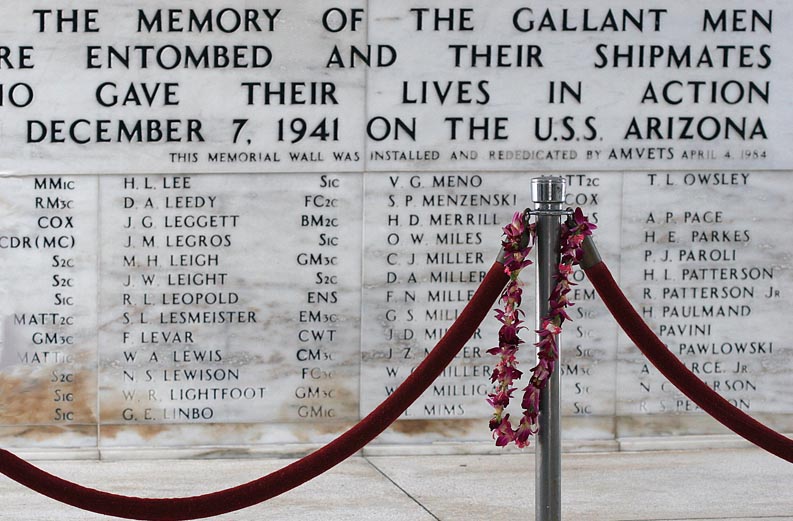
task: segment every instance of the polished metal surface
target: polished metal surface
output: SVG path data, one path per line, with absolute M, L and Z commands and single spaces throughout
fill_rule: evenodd
M 535 494 L 535 512 L 537 521 L 561 521 L 561 410 L 560 379 L 558 367 L 550 377 L 541 395 L 539 422 L 539 432 L 537 438 L 535 473 L 536 477 Z M 532 195 L 535 206 L 536 217 L 537 283 L 537 330 L 543 318 L 549 311 L 549 299 L 554 286 L 560 260 L 560 239 L 562 208 L 566 191 L 566 180 L 561 177 L 543 176 L 532 180 Z M 557 341 L 561 352 L 561 337 Z

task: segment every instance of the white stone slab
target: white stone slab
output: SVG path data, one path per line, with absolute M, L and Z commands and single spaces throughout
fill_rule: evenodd
M 409 175 L 388 173 L 367 175 L 366 219 L 363 326 L 362 405 L 364 413 L 372 409 L 398 385 L 440 338 L 433 335 L 438 327 L 448 327 L 465 304 L 492 261 L 493 244 L 498 244 L 501 225 L 508 222 L 510 210 L 500 208 L 498 193 L 509 199 L 506 187 L 528 187 L 528 179 L 518 174 L 501 173 L 448 175 L 435 174 Z M 616 328 L 602 307 L 594 302 L 591 287 L 581 283 L 570 297 L 579 304 L 570 311 L 576 319 L 566 325 L 562 356 L 564 413 L 572 439 L 613 438 L 615 351 Z M 455 362 L 387 434 L 387 439 L 397 442 L 437 441 L 454 436 L 475 440 L 487 434 L 484 425 L 491 412 L 484 399 L 492 390 L 488 374 L 497 360 L 485 351 L 497 343 L 498 322 L 489 317 Z M 571 204 L 580 203 L 591 216 L 606 229 L 619 225 L 620 175 L 569 175 Z M 534 268 L 527 268 L 523 275 L 527 328 L 520 367 L 526 374 L 534 364 Z M 491 199 L 490 211 L 471 206 L 473 190 Z M 603 240 L 604 252 L 616 252 L 617 234 Z M 454 435 L 439 419 L 454 419 Z M 524 195 L 517 207 L 534 206 Z M 527 383 L 517 382 L 518 389 L 523 389 Z
M 343 431 L 382 401 L 439 339 L 465 304 L 497 253 L 501 225 L 528 205 L 531 172 L 557 172 L 569 181 L 569 206 L 581 206 L 600 227 L 596 240 L 617 279 L 675 353 L 729 400 L 779 430 L 793 429 L 790 328 L 784 304 L 791 290 L 788 205 L 793 161 L 789 112 L 791 34 L 780 25 L 793 14 L 787 2 L 627 2 L 603 7 L 577 0 L 565 4 L 404 2 L 349 0 L 254 8 L 239 0 L 218 7 L 207 0 L 168 10 L 152 0 L 135 3 L 83 1 L 63 11 L 13 5 L 0 8 L 0 116 L 0 438 L 7 446 L 118 450 L 145 445 L 172 448 L 320 443 Z M 572 314 L 562 343 L 563 405 L 566 439 L 608 444 L 620 437 L 721 434 L 723 429 L 698 411 L 635 352 L 578 272 Z M 489 318 L 453 365 L 378 443 L 427 444 L 488 440 L 486 399 L 498 323 Z M 150 125 L 151 143 L 113 136 L 119 123 Z M 218 66 L 173 65 L 188 51 L 217 56 Z M 170 144 L 154 138 L 169 120 L 180 121 Z M 223 67 L 225 48 L 238 58 L 238 67 Z M 523 370 L 533 365 L 530 347 L 524 351 Z M 530 295 L 534 274 L 528 269 L 523 278 Z M 533 298 L 527 297 L 527 317 L 534 316 Z
M 326 66 L 336 51 L 348 56 L 351 45 L 364 46 L 365 31 L 331 31 L 323 27 L 323 16 L 330 8 L 318 1 L 260 8 L 238 0 L 220 6 L 208 0 L 168 9 L 157 2 L 78 2 L 60 14 L 56 9 L 36 11 L 21 5 L 4 5 L 1 29 L 12 49 L 14 70 L 3 64 L 4 88 L 2 156 L 8 159 L 1 168 L 4 173 L 83 173 L 226 172 L 356 171 L 362 169 L 364 100 L 363 69 Z M 327 17 L 327 26 L 336 29 L 340 15 L 365 6 L 361 0 L 342 0 Z M 77 21 L 58 24 L 58 18 L 72 18 L 72 7 L 77 9 Z
M 492 264 L 500 246 L 501 227 L 510 220 L 515 209 L 528 205 L 525 185 L 508 185 L 504 176 L 495 174 L 428 174 L 414 175 L 392 174 L 369 174 L 366 179 L 364 303 L 362 321 L 362 412 L 368 412 L 389 395 L 436 344 L 468 301 Z M 445 373 L 406 414 L 406 418 L 443 419 L 484 417 L 488 414 L 485 399 L 490 390 L 490 371 L 496 361 L 485 352 L 497 343 L 498 323 L 489 317 Z
M 581 270 L 573 274 L 574 287 L 568 296 L 574 306 L 567 311 L 573 320 L 563 325 L 561 360 L 562 413 L 565 417 L 565 439 L 591 439 L 610 438 L 614 436 L 613 426 L 607 421 L 614 414 L 616 357 L 614 343 L 618 329 Z M 567 204 L 571 207 L 579 207 L 598 228 L 594 233 L 597 245 L 607 263 L 617 263 L 620 237 L 612 232 L 621 220 L 620 204 L 622 183 L 622 176 L 606 173 L 590 173 L 586 174 L 563 174 L 568 183 Z
M 623 234 L 624 238 L 621 282 L 631 300 L 675 355 L 679 356 L 686 366 L 733 404 L 748 413 L 791 413 L 793 405 L 789 399 L 791 360 L 789 319 L 782 303 L 791 290 L 790 254 L 786 245 L 790 243 L 790 230 L 779 222 L 789 184 L 786 173 L 682 173 L 625 175 Z M 623 338 L 620 343 L 618 415 L 663 416 L 666 430 L 696 433 L 698 428 L 693 423 L 688 431 L 684 426 L 691 416 L 702 415 L 695 404 L 676 390 Z
M 0 195 L 0 271 L 2 278 L 0 293 L 0 427 L 4 445 L 44 445 L 59 443 L 77 447 L 96 444 L 96 430 L 90 426 L 96 423 L 96 299 L 97 218 L 96 211 L 97 181 L 95 177 L 37 177 L 2 178 Z
M 516 0 L 494 4 L 482 0 L 463 7 L 450 0 L 432 3 L 347 0 L 329 5 L 315 1 L 259 9 L 237 0 L 219 7 L 207 0 L 168 10 L 152 0 L 137 3 L 84 1 L 65 11 L 4 6 L 1 28 L 9 47 L 3 68 L 1 173 L 289 172 L 294 171 L 579 170 L 685 168 L 790 168 L 793 162 L 787 143 L 791 137 L 784 104 L 791 87 L 791 67 L 784 57 L 793 42 L 780 23 L 792 14 L 788 2 L 768 0 L 751 5 L 717 2 L 628 2 L 594 7 L 584 0 L 557 6 L 550 2 L 528 6 Z
M 165 424 L 214 423 L 334 424 L 357 418 L 359 317 L 360 178 L 348 175 L 289 174 L 265 176 L 122 176 L 102 178 L 103 244 L 100 328 L 100 401 L 102 425 L 122 427 L 109 436 L 123 436 L 124 424 L 156 426 L 156 432 Z
M 783 167 L 790 164 L 789 152 L 783 144 L 791 137 L 780 92 L 790 91 L 789 65 L 783 57 L 790 46 L 790 34 L 778 25 L 789 15 L 790 5 L 779 1 L 752 5 L 718 2 L 622 2 L 596 6 L 586 1 L 567 2 L 562 6 L 549 2 L 528 5 L 518 1 L 465 4 L 448 0 L 431 4 L 380 2 L 369 4 L 378 41 L 401 41 L 399 59 L 389 67 L 372 69 L 368 89 L 378 95 L 370 101 L 369 119 L 382 118 L 367 146 L 368 170 L 510 170 L 626 169 Z

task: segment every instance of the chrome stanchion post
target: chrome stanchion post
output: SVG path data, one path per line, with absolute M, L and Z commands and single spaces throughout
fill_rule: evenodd
M 536 521 L 561 521 L 561 422 L 560 373 L 558 363 L 541 394 L 540 404 L 539 425 L 535 457 L 535 505 Z M 532 198 L 536 206 L 534 213 L 536 217 L 537 285 L 536 296 L 537 329 L 540 329 L 542 317 L 548 315 L 550 295 L 555 285 L 560 259 L 560 240 L 562 209 L 566 192 L 566 181 L 563 177 L 543 176 L 532 180 Z M 557 338 L 557 342 L 561 352 L 561 339 Z

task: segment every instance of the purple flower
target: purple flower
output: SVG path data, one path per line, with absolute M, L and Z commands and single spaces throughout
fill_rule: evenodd
M 584 216 L 583 212 L 580 207 L 579 207 L 574 210 L 573 217 L 578 229 L 583 233 L 589 231 L 593 230 L 598 229 L 596 225 L 589 222 L 588 217 Z
M 509 418 L 509 414 L 505 414 L 501 421 L 495 424 L 495 428 L 492 428 L 492 422 L 491 425 L 491 430 L 493 431 L 493 435 L 496 440 L 496 446 L 507 446 L 514 438 L 514 433 Z
M 515 440 L 516 444 L 519 448 L 523 448 L 529 445 L 528 438 L 537 432 L 537 428 L 535 427 L 535 423 L 528 416 L 524 415 L 519 424 L 518 428 L 515 432 Z
M 558 267 L 559 275 L 560 279 L 566 280 L 568 276 L 572 274 L 573 270 L 572 264 L 561 263 Z
M 504 408 L 509 404 L 510 400 L 515 389 L 511 388 L 506 390 L 500 391 L 496 393 L 488 395 L 488 403 L 495 408 L 499 407 Z
M 530 384 L 524 391 L 524 396 L 521 405 L 524 410 L 528 414 L 537 414 L 539 410 L 540 396 L 540 389 Z

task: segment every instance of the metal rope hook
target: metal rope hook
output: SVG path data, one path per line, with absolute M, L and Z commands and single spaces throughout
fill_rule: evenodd
M 539 427 L 535 456 L 535 521 L 561 521 L 561 413 L 560 372 L 558 368 L 553 372 L 541 394 L 540 404 Z M 569 213 L 562 210 L 566 194 L 566 181 L 563 177 L 544 176 L 532 179 L 532 199 L 535 204 L 536 226 L 537 269 L 536 312 L 537 329 L 541 329 L 541 320 L 550 310 L 549 300 L 555 284 L 560 260 L 560 248 L 561 218 Z M 561 338 L 557 338 L 557 344 L 561 353 Z

